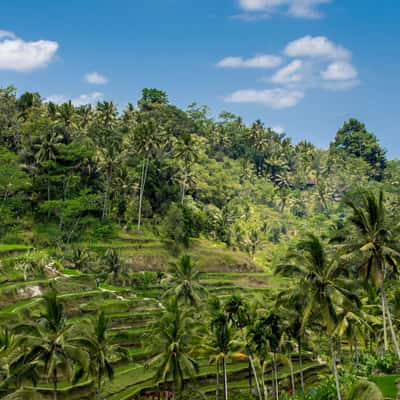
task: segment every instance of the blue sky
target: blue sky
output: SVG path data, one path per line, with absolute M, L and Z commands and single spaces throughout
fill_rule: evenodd
M 19 91 L 39 91 L 43 96 L 59 101 L 72 98 L 76 104 L 104 99 L 114 100 L 122 108 L 128 101 L 136 102 L 143 87 L 156 87 L 167 91 L 171 101 L 183 108 L 194 101 L 210 106 L 214 115 L 226 109 L 242 116 L 248 123 L 260 117 L 268 126 L 283 130 L 296 141 L 306 139 L 325 147 L 346 118 L 353 116 L 360 119 L 377 135 L 391 157 L 400 157 L 400 111 L 400 24 L 400 3 L 396 0 L 224 0 L 78 0 L 61 1 L 39 0 L 2 0 L 0 17 L 0 86 L 15 85 Z

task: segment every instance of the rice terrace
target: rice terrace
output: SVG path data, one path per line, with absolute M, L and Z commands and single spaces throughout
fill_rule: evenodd
M 400 8 L 388 0 L 365 4 L 352 0 L 206 0 L 202 2 L 180 0 L 52 2 L 45 0 L 6 0 L 1 4 L 0 31 L 0 399 L 41 400 L 400 400 L 400 241 L 399 78 L 400 55 L 395 50 L 399 33 Z

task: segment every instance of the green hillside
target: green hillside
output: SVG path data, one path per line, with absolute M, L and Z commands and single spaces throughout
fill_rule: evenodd
M 360 122 L 350 118 L 334 136 L 329 149 L 321 149 L 308 142 L 293 143 L 285 134 L 278 134 L 258 120 L 246 126 L 240 117 L 224 112 L 217 118 L 211 118 L 206 107 L 192 105 L 184 111 L 169 103 L 166 93 L 155 89 L 144 89 L 142 99 L 119 112 L 112 102 L 100 102 L 95 107 L 45 102 L 36 92 L 17 96 L 14 87 L 0 90 L 0 398 L 79 399 L 138 399 L 169 395 L 182 399 L 222 398 L 253 399 L 331 399 L 341 392 L 343 400 L 354 400 L 372 390 L 394 399 L 400 356 L 397 339 L 400 322 L 398 264 L 400 172 L 398 160 L 388 160 L 376 136 Z

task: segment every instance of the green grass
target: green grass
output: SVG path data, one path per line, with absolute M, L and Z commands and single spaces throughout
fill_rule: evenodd
M 400 379 L 400 375 L 384 375 L 380 376 L 370 376 L 369 380 L 377 384 L 377 385 L 381 390 L 385 398 L 394 399 L 396 398 L 397 393 L 396 384 L 396 380 Z

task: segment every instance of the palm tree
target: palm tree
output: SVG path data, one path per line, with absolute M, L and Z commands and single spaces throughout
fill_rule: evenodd
M 176 299 L 172 299 L 166 305 L 163 313 L 158 321 L 154 323 L 149 335 L 150 343 L 150 348 L 154 356 L 147 362 L 146 366 L 155 366 L 157 369 L 155 379 L 159 382 L 161 381 L 165 383 L 171 378 L 174 392 L 183 391 L 186 377 L 193 377 L 198 372 L 199 368 L 197 363 L 193 357 L 194 347 L 197 341 L 196 330 L 198 323 L 192 317 L 192 311 L 179 304 Z
M 241 296 L 235 294 L 230 297 L 225 304 L 225 310 L 228 316 L 229 320 L 234 327 L 240 331 L 242 340 L 249 363 L 249 379 L 251 379 L 251 374 L 254 376 L 256 385 L 257 394 L 260 399 L 261 397 L 261 393 L 254 360 L 252 352 L 251 347 L 244 329 L 250 326 L 251 319 L 249 306 Z M 251 385 L 251 380 L 250 381 L 250 387 Z
M 24 350 L 24 360 L 31 362 L 36 362 L 36 366 L 37 370 L 44 373 L 48 380 L 52 382 L 53 388 L 53 399 L 57 400 L 58 392 L 59 373 L 61 372 L 67 377 L 76 377 L 76 366 L 78 366 L 80 371 L 87 370 L 89 362 L 88 354 L 76 343 L 71 335 L 71 331 L 72 325 L 67 323 L 63 305 L 58 298 L 55 291 L 51 289 L 50 293 L 43 297 L 44 303 L 44 311 L 34 325 L 21 325 L 19 328 L 19 335 L 18 345 Z
M 150 160 L 152 158 L 156 155 L 160 147 L 161 139 L 155 120 L 150 119 L 138 125 L 134 132 L 134 143 L 135 149 L 142 158 L 142 165 L 140 183 L 139 203 L 138 220 L 138 229 L 139 231 L 141 226 L 142 206 L 144 193 L 148 172 Z
M 269 353 L 269 340 L 268 333 L 266 328 L 265 317 L 258 317 L 253 323 L 248 332 L 247 338 L 249 345 L 254 353 L 258 357 L 261 367 L 261 382 L 263 390 L 264 399 L 267 400 L 268 396 L 268 392 L 267 387 L 265 383 L 265 377 L 266 359 Z
M 71 101 L 64 103 L 57 107 L 56 119 L 60 124 L 64 131 L 64 139 L 67 143 L 71 142 L 74 135 L 74 131 L 77 129 L 76 118 L 76 111 Z
M 105 177 L 105 183 L 102 218 L 105 219 L 109 214 L 110 208 L 110 194 L 114 178 L 118 169 L 120 168 L 123 161 L 124 153 L 123 154 L 119 133 L 112 131 L 107 131 L 103 133 L 108 133 L 106 138 L 102 139 L 103 143 L 98 147 L 97 156 L 97 161 L 99 166 Z
M 118 284 L 124 286 L 129 282 L 130 278 L 126 267 L 127 267 L 119 252 L 114 249 L 108 249 L 105 253 L 102 260 L 105 267 L 105 272 L 110 283 L 114 284 Z
M 222 363 L 223 375 L 224 400 L 228 400 L 228 391 L 227 368 L 227 359 L 232 350 L 233 344 L 231 328 L 229 326 L 229 321 L 227 315 L 218 301 L 219 306 L 212 312 L 211 320 L 210 322 L 211 334 L 209 337 L 209 341 L 208 348 L 213 355 L 210 362 L 216 362 L 216 400 L 219 400 L 219 368 Z
M 104 101 L 98 103 L 96 107 L 96 111 L 95 113 L 97 121 L 99 125 L 106 129 L 110 129 L 114 127 L 116 122 L 118 113 L 115 104 L 111 101 Z
M 171 277 L 168 283 L 170 287 L 165 293 L 165 296 L 175 296 L 178 301 L 181 300 L 194 307 L 198 307 L 202 295 L 205 294 L 206 290 L 200 283 L 201 273 L 196 268 L 196 266 L 190 255 L 182 255 L 177 263 L 172 264 L 170 269 Z
M 194 135 L 186 133 L 181 136 L 176 144 L 176 152 L 175 157 L 183 162 L 183 176 L 182 183 L 181 202 L 183 203 L 187 188 L 190 171 L 193 165 L 198 159 L 199 150 L 198 141 Z
M 400 361 L 400 349 L 385 291 L 385 281 L 398 273 L 398 262 L 400 255 L 400 250 L 398 242 L 396 240 L 396 230 L 389 228 L 394 224 L 388 220 L 385 208 L 383 192 L 381 191 L 377 197 L 371 192 L 362 192 L 358 198 L 346 199 L 345 203 L 351 208 L 353 213 L 348 219 L 350 223 L 354 228 L 354 235 L 346 235 L 344 244 L 339 245 L 343 248 L 345 253 L 344 258 L 355 259 L 359 266 L 359 273 L 365 279 L 371 281 L 374 286 L 380 290 L 382 305 L 382 314 L 384 331 L 385 349 L 388 350 L 387 337 L 386 317 L 389 324 L 389 327 L 397 355 Z
M 49 128 L 46 131 L 42 137 L 40 143 L 37 147 L 37 151 L 35 155 L 35 158 L 38 163 L 44 165 L 47 170 L 47 201 L 51 201 L 50 179 L 50 175 L 51 163 L 56 160 L 57 152 L 57 148 L 62 139 L 60 135 L 54 130 Z M 50 215 L 50 208 L 48 212 L 48 218 Z
M 111 344 L 108 336 L 109 326 L 109 320 L 103 311 L 101 311 L 95 320 L 88 324 L 85 329 L 87 329 L 85 335 L 76 339 L 75 340 L 86 348 L 90 357 L 90 371 L 96 381 L 97 396 L 98 400 L 101 400 L 102 394 L 101 396 L 103 377 L 107 376 L 111 381 L 114 376 L 114 369 L 111 362 L 123 358 L 127 358 L 127 350 L 117 344 Z
M 348 301 L 358 303 L 358 299 L 349 288 L 350 282 L 342 277 L 342 266 L 333 260 L 331 260 L 326 252 L 324 245 L 318 238 L 310 233 L 307 238 L 299 242 L 296 253 L 291 254 L 289 258 L 294 262 L 288 265 L 282 265 L 277 268 L 277 272 L 287 276 L 298 277 L 297 289 L 302 293 L 305 298 L 306 304 L 302 324 L 304 326 L 310 321 L 311 316 L 318 317 L 326 330 L 329 340 L 333 364 L 333 368 L 338 400 L 341 400 L 341 396 L 338 372 L 336 351 L 334 345 L 335 331 L 338 321 L 338 308 Z
M 292 338 L 296 341 L 299 364 L 301 389 L 303 396 L 305 392 L 303 366 L 303 342 L 305 334 L 305 325 L 303 319 L 305 309 L 307 305 L 307 297 L 302 292 L 302 288 L 298 286 L 293 286 L 279 293 L 277 301 L 277 306 L 283 306 L 284 310 L 281 315 L 286 315 L 286 323 L 285 327 L 288 338 Z

